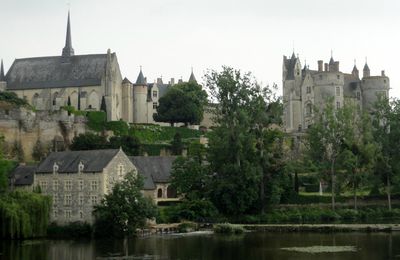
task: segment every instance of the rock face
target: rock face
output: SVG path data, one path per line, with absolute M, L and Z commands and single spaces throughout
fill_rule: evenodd
M 22 146 L 25 161 L 31 161 L 33 148 L 39 139 L 47 151 L 56 151 L 62 149 L 67 145 L 68 145 L 75 135 L 78 135 L 87 131 L 85 118 L 79 117 L 75 118 L 75 116 L 73 115 L 68 116 L 67 112 L 62 110 L 50 113 L 44 111 L 36 112 L 22 108 L 18 108 L 5 103 L 0 104 L 0 133 L 4 136 L 5 144 L 5 151 L 6 155 L 12 153 L 12 147 L 17 143 Z

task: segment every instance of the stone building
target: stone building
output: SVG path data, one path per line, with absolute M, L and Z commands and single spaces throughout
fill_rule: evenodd
M 328 99 L 332 99 L 336 108 L 342 107 L 345 102 L 351 102 L 361 109 L 369 111 L 377 100 L 379 95 L 389 96 L 390 83 L 388 78 L 383 70 L 380 76 L 371 76 L 369 67 L 366 62 L 361 76 L 355 64 L 351 73 L 340 72 L 339 61 L 335 61 L 332 56 L 329 62 L 324 64 L 322 60 L 318 60 L 318 70 L 312 70 L 307 66 L 302 67 L 300 60 L 294 54 L 289 58 L 283 56 L 283 92 L 284 114 L 284 126 L 287 133 L 300 132 L 306 129 L 313 123 L 314 107 L 322 108 Z
M 168 84 L 164 84 L 160 77 L 155 83 L 148 83 L 141 70 L 135 84 L 131 83 L 127 78 L 123 79 L 116 54 L 109 50 L 103 54 L 76 55 L 72 46 L 70 14 L 68 15 L 65 45 L 60 56 L 40 57 L 16 59 L 5 76 L 3 62 L 1 62 L 0 72 L 0 91 L 11 91 L 29 102 L 37 111 L 58 111 L 61 107 L 69 105 L 78 110 L 91 111 L 97 111 L 101 109 L 102 103 L 106 104 L 107 120 L 112 121 L 122 119 L 131 123 L 154 123 L 153 116 L 156 111 L 158 100 L 167 90 L 171 86 L 175 84 L 173 77 Z M 189 80 L 195 80 L 193 70 Z
M 149 197 L 153 199 L 156 203 L 168 201 L 176 201 L 180 199 L 177 196 L 176 191 L 170 185 L 170 176 L 172 168 L 173 161 L 177 158 L 174 156 L 134 156 L 129 158 L 133 164 L 137 167 L 138 173 L 143 175 L 145 179 L 144 182 L 144 194 Z
M 109 193 L 116 182 L 121 181 L 127 173 L 137 174 L 136 168 L 122 150 L 116 149 L 112 150 L 69 151 L 61 152 L 53 152 L 39 164 L 34 173 L 33 186 L 40 187 L 42 193 L 52 196 L 53 200 L 51 216 L 50 220 L 61 224 L 76 221 L 93 222 L 92 208 L 100 202 L 104 195 Z

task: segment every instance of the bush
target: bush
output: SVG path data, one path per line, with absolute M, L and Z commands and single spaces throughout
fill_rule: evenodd
M 239 225 L 234 225 L 227 223 L 222 223 L 224 224 L 220 224 L 214 225 L 213 229 L 215 233 L 224 234 L 241 234 L 245 231 L 243 227 Z
M 107 122 L 105 123 L 105 127 L 108 131 L 109 130 L 113 131 L 114 135 L 120 136 L 124 136 L 128 135 L 129 127 L 129 126 L 126 122 L 121 120 L 122 121 L 113 121 Z M 103 113 L 105 114 L 104 111 Z
M 58 225 L 54 223 L 50 224 L 47 230 L 47 233 L 49 237 L 56 238 L 89 238 L 92 236 L 93 230 L 91 225 L 85 222 L 81 222 L 77 221 L 66 225 Z
M 107 120 L 107 117 L 105 112 L 101 111 L 94 111 L 92 112 L 88 112 L 87 117 L 88 120 L 87 125 L 91 130 L 98 132 L 105 130 L 105 124 Z
M 214 205 L 210 201 L 206 200 L 194 200 L 190 201 L 186 200 L 181 203 L 174 206 L 166 207 L 159 211 L 158 217 L 157 219 L 157 223 L 167 222 L 171 223 L 172 222 L 179 222 L 183 220 L 187 220 L 192 221 L 204 223 L 207 222 L 213 222 L 217 216 L 218 212 Z
M 192 232 L 198 229 L 197 224 L 192 222 L 184 222 L 178 225 L 178 229 L 179 233 L 183 233 Z
M 18 95 L 12 92 L 4 91 L 2 92 L 0 92 L 0 101 L 4 101 L 11 104 L 15 105 L 19 107 L 24 107 L 29 109 L 33 109 L 28 103 L 25 99 L 22 99 L 17 96 Z

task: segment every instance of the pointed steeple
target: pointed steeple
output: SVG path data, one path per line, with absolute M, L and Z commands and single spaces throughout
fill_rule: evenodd
M 197 83 L 197 81 L 194 75 L 193 70 L 193 66 L 191 69 L 191 74 L 188 82 L 193 82 Z
M 146 85 L 146 81 L 143 75 L 142 71 L 142 67 L 140 65 L 140 72 L 138 76 L 136 81 L 136 85 Z
M 356 60 L 354 60 L 354 66 L 352 71 L 352 75 L 356 76 L 358 79 L 359 75 L 359 71 L 356 65 Z
M 0 81 L 5 81 L 5 77 L 4 70 L 3 60 L 1 58 L 0 73 Z
M 369 67 L 367 63 L 367 57 L 366 60 L 363 70 L 363 77 L 370 77 L 370 71 Z
M 62 51 L 62 56 L 65 57 L 69 57 L 74 55 L 74 50 L 72 47 L 71 33 L 70 18 L 70 12 L 68 12 L 67 29 L 66 35 L 66 39 L 65 46 Z

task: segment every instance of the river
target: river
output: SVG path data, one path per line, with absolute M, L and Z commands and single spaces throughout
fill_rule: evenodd
M 400 257 L 400 233 L 337 233 L 333 234 L 319 233 L 279 233 L 252 232 L 234 236 L 209 234 L 205 233 L 180 235 L 157 235 L 140 238 L 121 240 L 41 240 L 7 241 L 1 242 L 0 259 L 11 260 L 28 260 L 32 259 L 43 260 L 47 259 L 58 260 L 119 259 L 238 259 L 294 259 L 298 260 L 305 259 L 309 260 L 318 259 L 389 259 Z

